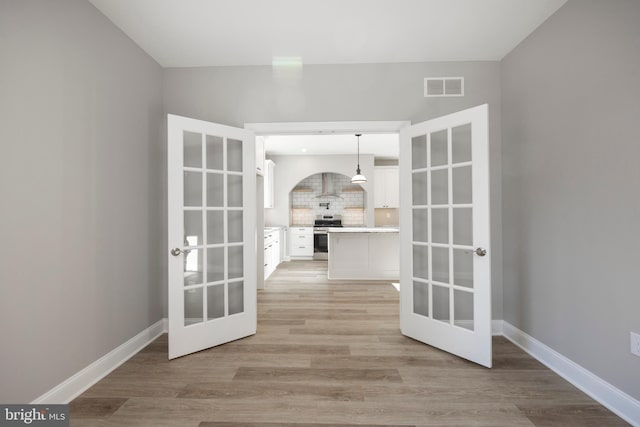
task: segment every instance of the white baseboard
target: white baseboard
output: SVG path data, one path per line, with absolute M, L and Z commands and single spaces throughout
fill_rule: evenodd
M 64 404 L 68 403 L 103 378 L 146 346 L 160 335 L 167 331 L 167 318 L 160 320 L 80 371 L 31 402 L 31 404 Z
M 492 320 L 492 335 L 495 336 L 502 336 L 503 334 L 503 321 L 501 320 Z
M 569 382 L 620 417 L 634 426 L 640 427 L 640 402 L 556 351 L 505 321 L 503 321 L 503 335 L 509 340 Z

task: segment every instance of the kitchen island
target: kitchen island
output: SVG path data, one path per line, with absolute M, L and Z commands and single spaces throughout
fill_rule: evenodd
M 363 227 L 345 227 L 343 228 L 329 228 L 328 235 L 329 254 L 328 259 L 328 278 L 342 280 L 399 280 L 399 260 L 400 256 L 399 239 L 399 229 L 386 227 L 367 228 Z

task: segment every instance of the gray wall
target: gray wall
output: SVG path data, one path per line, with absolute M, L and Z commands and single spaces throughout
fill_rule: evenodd
M 242 127 L 244 123 L 265 122 L 386 120 L 409 120 L 417 122 L 488 102 L 490 112 L 491 190 L 493 297 L 493 317 L 502 319 L 502 252 L 501 217 L 502 213 L 501 184 L 500 66 L 498 62 L 452 62 L 448 63 L 362 64 L 356 65 L 308 65 L 300 72 L 275 72 L 269 67 L 165 68 L 163 93 L 165 112 Z M 423 98 L 423 78 L 428 77 L 465 76 L 465 98 Z
M 162 317 L 161 293 L 166 292 L 158 260 L 166 257 L 161 237 L 163 204 L 161 139 L 161 68 L 85 0 L 3 0 L 0 4 L 0 243 L 0 322 L 2 342 L 0 353 L 0 403 L 29 402 L 151 325 Z
M 640 400 L 640 359 L 629 352 L 629 331 L 640 332 L 640 243 L 640 166 L 640 83 L 640 3 L 636 0 L 571 0 L 502 61 L 503 128 L 504 319 L 634 397 Z

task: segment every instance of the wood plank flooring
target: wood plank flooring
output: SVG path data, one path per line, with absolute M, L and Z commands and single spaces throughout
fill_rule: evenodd
M 163 335 L 71 403 L 71 426 L 182 426 L 186 427 L 293 426 L 460 426 L 563 426 L 627 426 L 623 421 L 503 338 L 494 337 L 494 368 L 489 370 L 402 336 L 399 331 L 398 293 L 388 282 L 329 282 L 326 278 L 326 261 L 283 263 L 267 282 L 266 289 L 258 292 L 258 333 L 254 336 L 171 361 L 167 361 L 167 336 Z

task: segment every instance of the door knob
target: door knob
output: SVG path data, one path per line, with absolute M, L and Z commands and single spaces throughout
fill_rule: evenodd
M 483 248 L 479 247 L 474 251 L 478 256 L 485 256 L 487 254 L 487 250 Z
M 169 252 L 174 256 L 178 256 L 182 253 L 186 255 L 191 252 L 191 251 L 192 250 L 188 249 L 183 250 L 179 248 L 174 248 Z

